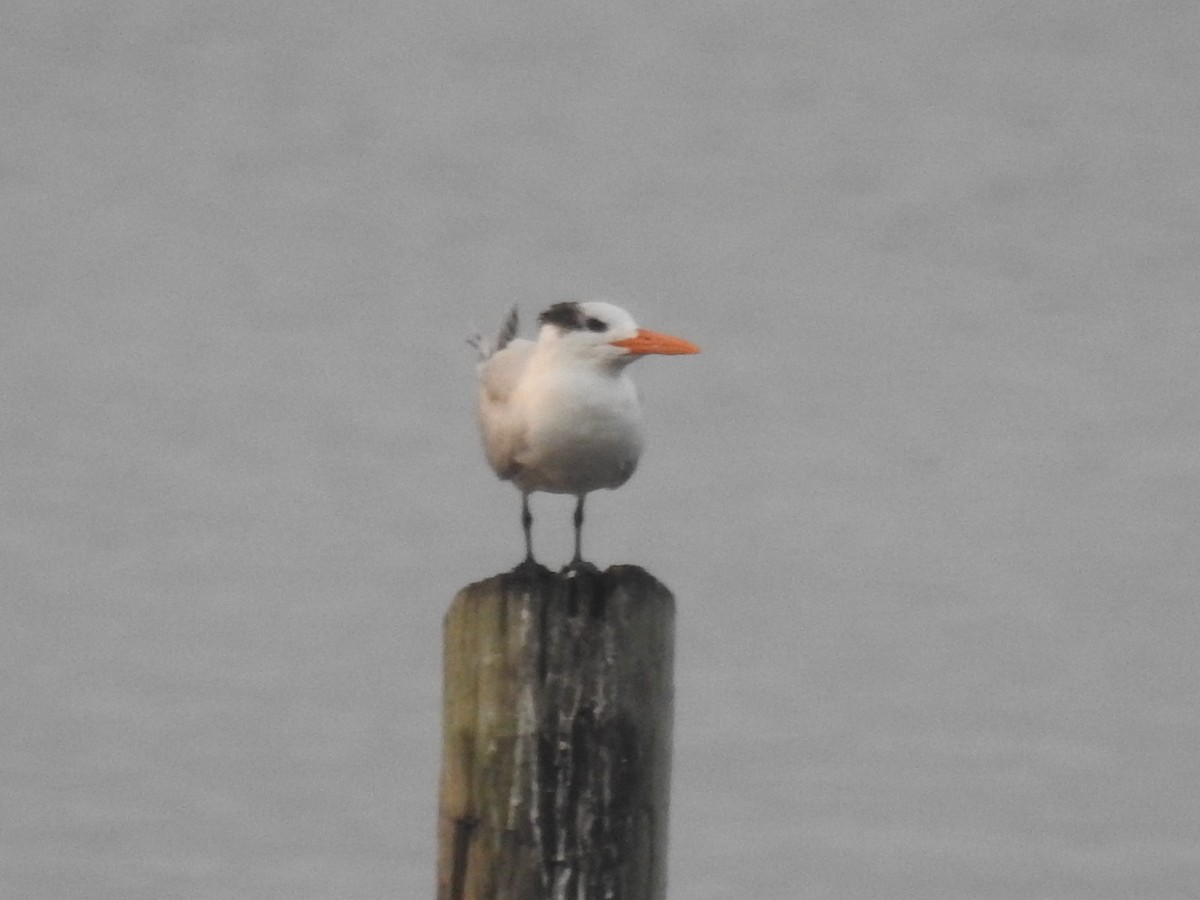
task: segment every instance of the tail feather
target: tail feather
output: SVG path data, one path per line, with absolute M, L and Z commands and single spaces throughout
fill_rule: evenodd
M 514 305 L 509 311 L 498 332 L 493 338 L 485 338 L 477 334 L 467 340 L 468 344 L 476 348 L 479 355 L 480 360 L 486 360 L 509 344 L 517 333 L 519 324 L 517 307 Z

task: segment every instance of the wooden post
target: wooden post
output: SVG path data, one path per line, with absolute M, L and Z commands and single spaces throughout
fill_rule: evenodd
M 590 567 L 557 575 L 540 566 L 526 565 L 464 588 L 453 601 L 444 622 L 443 748 L 439 818 L 438 900 L 664 900 L 672 720 L 674 598 L 666 588 L 638 566 L 616 566 L 602 573 Z

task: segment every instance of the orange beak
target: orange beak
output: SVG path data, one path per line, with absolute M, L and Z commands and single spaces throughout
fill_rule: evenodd
M 612 341 L 612 345 L 624 348 L 634 355 L 660 354 L 667 355 L 679 355 L 700 353 L 700 348 L 694 344 L 681 338 L 640 328 L 634 337 Z

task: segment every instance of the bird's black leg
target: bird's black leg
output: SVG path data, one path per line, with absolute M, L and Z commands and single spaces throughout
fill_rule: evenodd
M 531 530 L 532 526 L 532 516 L 529 504 L 529 495 L 523 492 L 522 497 L 522 508 L 521 521 L 523 529 L 525 542 L 526 552 L 525 562 L 529 564 L 534 564 Z
M 574 556 L 571 563 L 571 567 L 578 567 L 582 564 L 581 543 L 581 533 L 584 516 L 584 501 L 586 495 L 582 494 L 578 497 L 573 517 L 575 533 L 575 549 Z

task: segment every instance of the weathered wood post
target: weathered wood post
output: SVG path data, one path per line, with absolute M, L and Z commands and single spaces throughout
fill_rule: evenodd
M 438 900 L 664 900 L 673 700 L 674 596 L 638 566 L 615 566 L 602 573 L 590 567 L 559 575 L 539 566 L 522 565 L 512 571 L 471 585 L 458 594 L 444 618 L 443 748 L 439 818 Z

